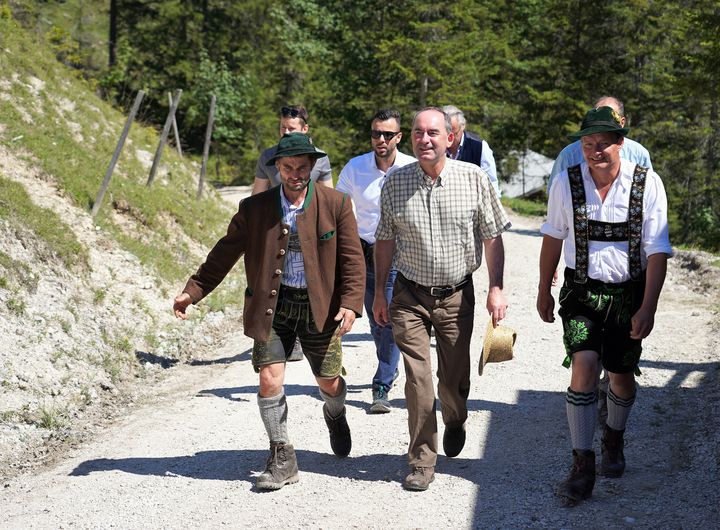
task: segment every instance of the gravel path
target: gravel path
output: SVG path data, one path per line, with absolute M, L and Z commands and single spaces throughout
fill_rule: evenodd
M 90 443 L 73 450 L 54 467 L 5 482 L 0 495 L 0 527 L 5 528 L 344 528 L 672 528 L 719 527 L 719 415 L 718 291 L 695 293 L 686 271 L 674 259 L 652 334 L 645 344 L 639 393 L 627 434 L 627 470 L 623 479 L 598 479 L 592 499 L 572 508 L 564 507 L 553 494 L 555 484 L 566 476 L 570 461 L 570 441 L 564 413 L 564 395 L 570 376 L 562 366 L 561 323 L 543 324 L 534 310 L 540 240 L 537 221 L 513 217 L 513 230 L 506 235 L 506 289 L 511 305 L 506 323 L 519 331 L 513 362 L 488 365 L 483 376 L 473 373 L 467 446 L 457 459 L 439 455 L 436 479 L 427 492 L 405 492 L 400 485 L 406 473 L 407 420 L 401 379 L 390 395 L 394 409 L 387 415 L 367 415 L 375 360 L 366 318 L 359 320 L 345 342 L 345 363 L 348 373 L 348 419 L 354 436 L 351 457 L 341 460 L 332 455 L 322 415 L 322 403 L 306 363 L 290 364 L 285 387 L 289 405 L 289 432 L 298 454 L 301 482 L 267 494 L 254 489 L 254 478 L 264 467 L 268 442 L 256 406 L 257 380 L 248 360 L 252 341 L 240 335 L 230 337 L 208 358 L 173 368 L 157 390 L 157 399 L 110 427 Z M 487 273 L 483 267 L 476 274 L 477 301 L 473 364 L 476 368 L 487 317 L 484 308 Z

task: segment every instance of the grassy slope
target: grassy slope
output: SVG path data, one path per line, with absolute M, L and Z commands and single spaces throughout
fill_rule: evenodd
M 64 67 L 47 51 L 44 43 L 35 40 L 11 21 L 0 20 L 0 142 L 51 177 L 76 205 L 89 212 L 125 121 L 124 115 L 101 100 L 70 70 Z M 169 170 L 164 177 L 158 176 L 151 188 L 146 188 L 147 168 L 137 157 L 137 150 L 144 151 L 146 156 L 154 154 L 159 139 L 155 130 L 134 123 L 96 223 L 115 237 L 127 249 L 156 271 L 163 279 L 176 282 L 188 274 L 188 244 L 178 241 L 168 224 L 180 228 L 189 238 L 207 246 L 223 233 L 228 217 L 228 210 L 220 205 L 214 194 L 195 201 L 197 167 L 180 158 L 169 147 L 164 150 L 162 166 Z M 129 233 L 115 225 L 110 214 L 113 203 L 122 205 L 142 234 Z M 66 241 L 54 240 L 59 255 L 75 252 L 71 236 Z M 32 217 L 29 210 L 18 210 L 15 215 L 16 223 Z M 0 200 L 10 200 L 8 186 L 0 187 Z M 52 238 L 50 234 L 39 233 L 44 238 Z

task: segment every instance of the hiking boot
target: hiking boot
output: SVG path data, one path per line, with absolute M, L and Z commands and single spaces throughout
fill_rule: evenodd
M 617 478 L 621 477 L 625 469 L 624 448 L 624 430 L 615 430 L 606 425 L 602 438 L 601 447 L 601 457 L 600 474 L 606 477 L 613 478 Z
M 428 489 L 429 485 L 434 479 L 434 467 L 413 467 L 411 473 L 407 475 L 403 483 L 403 487 L 407 490 L 414 491 L 424 491 Z
M 346 410 L 343 406 L 343 411 L 338 417 L 334 418 L 330 416 L 327 410 L 327 405 L 323 405 L 323 409 L 324 417 L 329 430 L 331 447 L 335 455 L 339 457 L 345 457 L 350 453 L 352 444 L 350 430 L 346 418 Z
M 443 449 L 447 457 L 454 457 L 459 455 L 463 448 L 466 440 L 466 435 L 465 424 L 455 427 L 446 426 L 443 436 Z
M 295 483 L 299 481 L 299 475 L 296 457 L 294 449 L 292 445 L 281 442 L 274 442 L 270 441 L 270 455 L 268 458 L 265 471 L 258 476 L 256 483 L 256 487 L 260 490 L 277 490 L 281 488 L 285 485 Z
M 392 407 L 388 399 L 387 389 L 384 385 L 380 384 L 380 385 L 373 386 L 372 395 L 373 401 L 368 412 L 375 414 L 389 413 Z
M 595 466 L 595 455 L 594 451 L 588 450 L 577 450 L 573 449 L 573 464 L 568 478 L 560 484 L 557 491 L 557 495 L 565 498 L 572 503 L 591 497 L 596 475 Z

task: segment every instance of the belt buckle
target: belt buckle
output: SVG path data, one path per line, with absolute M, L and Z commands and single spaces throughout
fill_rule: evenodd
M 430 290 L 430 295 L 435 297 L 442 298 L 449 295 L 450 294 L 452 294 L 452 287 L 431 287 Z

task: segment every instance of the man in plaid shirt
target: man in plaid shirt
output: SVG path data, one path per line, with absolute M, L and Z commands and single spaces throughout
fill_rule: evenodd
M 474 292 L 472 274 L 480 265 L 484 247 L 489 277 L 489 288 L 486 305 L 494 326 L 503 319 L 508 305 L 503 290 L 504 249 L 501 234 L 510 224 L 486 173 L 476 165 L 447 158 L 446 152 L 453 139 L 450 119 L 439 107 L 424 108 L 415 115 L 411 135 L 414 154 L 418 161 L 395 171 L 388 177 L 381 194 L 381 218 L 377 229 L 375 254 L 376 292 L 373 308 L 375 319 L 380 325 L 392 322 L 396 342 L 403 355 L 406 377 L 405 389 L 410 437 L 408 456 L 411 472 L 402 484 L 408 490 L 425 491 L 433 480 L 437 454 L 437 424 L 430 352 L 430 326 L 435 329 L 438 358 L 438 390 L 444 425 L 443 448 L 448 457 L 458 456 L 464 446 L 468 396 L 470 387 L 470 341 L 474 319 Z M 382 292 L 394 257 L 398 275 L 389 309 Z

